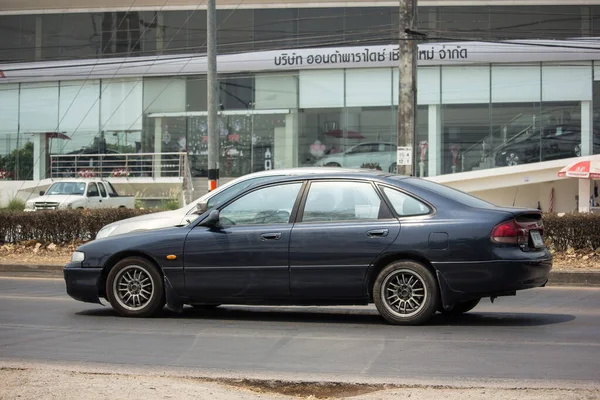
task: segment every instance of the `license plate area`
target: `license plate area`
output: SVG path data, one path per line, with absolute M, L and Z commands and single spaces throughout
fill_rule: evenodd
M 531 232 L 530 230 L 530 235 L 533 245 L 533 247 L 537 249 L 542 248 L 545 246 L 545 245 L 540 232 L 536 230 L 532 230 Z

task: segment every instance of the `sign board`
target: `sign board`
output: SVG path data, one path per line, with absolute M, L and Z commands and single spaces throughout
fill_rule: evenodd
M 412 164 L 412 158 L 413 152 L 411 147 L 398 147 L 397 150 L 397 165 L 405 165 L 411 166 Z

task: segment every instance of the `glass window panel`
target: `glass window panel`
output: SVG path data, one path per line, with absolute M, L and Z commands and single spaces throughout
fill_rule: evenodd
M 444 33 L 451 32 L 453 36 L 463 37 L 467 35 L 487 36 L 489 31 L 489 25 L 490 11 L 489 7 L 481 6 L 464 7 L 455 6 L 451 7 L 438 7 L 438 27 L 439 31 Z
M 344 8 L 334 8 L 321 8 L 307 9 L 301 8 L 299 11 L 299 35 L 298 44 L 302 47 L 308 47 L 319 44 L 344 44 Z
M 257 74 L 255 77 L 255 109 L 269 109 L 292 108 L 297 108 L 298 98 L 298 77 L 296 74 L 290 75 L 286 74 L 268 73 L 263 74 Z
M 54 132 L 58 127 L 58 118 L 59 112 L 58 108 L 59 102 L 59 91 L 58 82 L 38 82 L 34 83 L 25 83 L 21 84 L 20 106 L 20 132 Z
M 36 15 L 7 15 L 5 16 L 0 16 L 0 60 L 3 61 L 17 62 L 32 61 L 35 59 Z
M 593 146 L 593 154 L 600 154 L 600 82 L 596 80 L 593 84 L 593 96 L 594 94 L 593 103 L 593 127 L 594 131 Z
M 0 156 L 8 154 L 17 147 L 17 138 L 19 127 L 19 84 L 5 84 L 0 86 Z
M 165 78 L 150 78 L 144 79 L 143 93 L 144 101 L 143 107 L 145 113 L 162 112 L 180 112 L 186 110 L 186 78 L 167 77 Z
M 592 100 L 592 67 L 591 62 L 569 62 L 557 64 L 543 63 L 542 68 L 542 101 L 565 101 Z
M 398 20 L 397 15 L 398 7 L 348 7 L 345 9 L 344 28 L 345 41 L 350 41 L 356 44 L 388 44 L 393 37 L 392 30 L 392 26 L 396 26 Z M 392 24 L 392 16 L 395 11 L 396 18 Z
M 388 216 L 387 207 L 381 200 L 371 184 L 359 182 L 313 182 L 310 187 L 303 214 L 302 222 L 324 222 L 374 220 Z
M 403 217 L 423 215 L 430 213 L 429 207 L 420 201 L 400 191 L 392 189 L 388 187 L 383 187 L 383 192 L 387 197 L 395 211 L 397 215 Z
M 535 102 L 541 101 L 541 70 L 540 65 L 521 65 L 492 65 L 492 84 L 491 90 L 493 103 Z
M 207 111 L 207 79 L 205 74 L 201 76 L 193 76 L 187 77 L 186 86 L 186 97 L 187 111 Z
M 489 153 L 493 160 L 496 167 L 517 165 L 539 161 L 539 130 L 541 122 L 541 106 L 540 102 L 523 103 L 492 103 L 492 136 L 487 142 Z M 485 157 L 482 146 L 469 154 L 472 162 L 478 163 L 477 158 Z
M 539 158 L 543 161 L 581 156 L 581 102 L 571 102 L 567 101 L 555 102 L 542 101 L 541 142 L 538 138 L 538 147 L 540 147 Z
M 284 49 L 295 48 L 297 45 L 298 23 L 298 9 L 292 8 L 287 9 L 263 9 L 255 11 L 254 18 L 254 46 L 258 49 Z
M 442 104 L 466 104 L 489 103 L 490 99 L 490 71 L 488 66 L 442 66 Z
M 344 107 L 344 70 L 320 70 L 318 71 L 300 71 L 299 76 L 299 84 L 300 108 Z
M 289 219 L 300 189 L 303 185 L 300 183 L 292 183 L 259 189 L 243 196 L 224 208 L 221 212 L 221 222 L 224 226 L 241 225 L 286 224 L 289 223 Z
M 243 76 L 232 78 L 219 79 L 220 97 L 221 110 L 246 110 L 252 107 L 254 100 L 254 81 L 253 77 Z
M 102 80 L 101 107 L 101 129 L 109 131 L 130 130 L 142 130 L 143 87 L 142 79 L 126 79 Z
M 222 9 L 224 10 L 217 10 L 217 38 L 218 54 L 224 54 L 245 51 L 253 50 L 254 34 L 254 14 L 255 10 L 242 9 L 232 10 Z
M 59 131 L 64 133 L 71 138 L 68 140 L 53 139 L 52 148 L 54 153 L 62 153 L 74 150 L 90 145 L 99 131 L 100 93 L 100 80 L 90 80 L 88 81 L 63 81 L 60 86 L 59 117 Z
M 346 70 L 346 107 L 371 106 L 384 106 L 392 104 L 392 70 L 388 68 L 374 68 L 370 69 L 350 69 Z

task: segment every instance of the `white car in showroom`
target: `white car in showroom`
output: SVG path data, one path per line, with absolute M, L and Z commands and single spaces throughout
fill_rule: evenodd
M 180 208 L 176 210 L 153 213 L 121 220 L 105 226 L 98 232 L 96 239 L 100 239 L 116 235 L 123 234 L 135 231 L 139 231 L 170 227 L 185 223 L 190 214 L 197 212 L 203 212 L 228 200 L 249 186 L 270 178 L 276 176 L 290 176 L 299 174 L 322 173 L 326 173 L 331 172 L 325 168 L 319 168 L 309 167 L 307 168 L 300 168 L 269 170 L 253 173 L 235 179 L 202 196 L 185 207 Z
M 397 146 L 393 143 L 377 142 L 364 142 L 354 146 L 343 152 L 328 155 L 318 160 L 314 166 L 342 167 L 345 168 L 371 168 L 378 165 L 382 171 L 395 173 L 396 169 L 396 161 L 397 155 L 396 150 Z

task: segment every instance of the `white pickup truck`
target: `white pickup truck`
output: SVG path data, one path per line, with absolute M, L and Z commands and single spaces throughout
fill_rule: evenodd
M 135 202 L 134 197 L 130 196 L 120 196 L 109 181 L 103 180 L 72 179 L 74 180 L 64 180 L 53 183 L 46 191 L 40 192 L 40 197 L 26 201 L 25 211 L 55 210 L 60 209 L 86 209 L 109 208 L 135 208 Z

